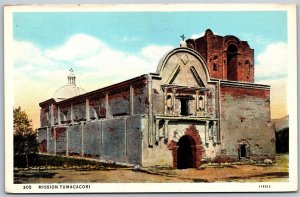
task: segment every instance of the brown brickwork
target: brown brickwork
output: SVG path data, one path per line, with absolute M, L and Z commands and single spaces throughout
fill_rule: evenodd
M 195 168 L 199 168 L 201 164 L 201 159 L 204 149 L 202 146 L 202 143 L 199 135 L 195 127 L 195 126 L 192 125 L 186 129 L 184 133 L 185 135 L 183 136 L 189 136 L 194 142 L 194 143 L 191 148 L 192 148 L 194 157 L 193 160 L 194 160 L 193 167 Z M 177 151 L 179 147 L 177 143 L 175 141 L 171 141 L 168 145 L 169 150 L 173 151 L 172 152 L 173 160 L 173 168 L 177 169 Z
M 253 83 L 254 81 L 254 50 L 250 48 L 250 47 L 246 41 L 240 41 L 237 37 L 230 35 L 226 36 L 222 36 L 214 35 L 212 31 L 209 29 L 206 31 L 204 36 L 196 39 L 188 39 L 186 42 L 188 47 L 194 49 L 206 60 L 210 75 L 213 78 L 236 81 L 250 82 Z

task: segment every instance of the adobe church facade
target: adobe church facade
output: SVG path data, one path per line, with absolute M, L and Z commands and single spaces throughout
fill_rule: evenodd
M 270 86 L 254 84 L 254 50 L 250 48 L 246 41 L 242 41 L 234 36 L 215 36 L 211 30 L 207 30 L 203 37 L 196 39 L 189 39 L 180 43 L 180 47 L 169 51 L 158 64 L 156 73 L 145 74 L 129 80 L 90 92 L 85 92 L 75 84 L 75 76 L 72 72 L 68 77 L 69 84 L 55 93 L 54 97 L 39 104 L 41 108 L 40 120 L 42 125 L 38 130 L 38 139 L 40 146 L 40 152 L 65 155 L 75 155 L 144 166 L 165 165 L 175 168 L 198 168 L 204 162 L 219 161 L 220 157 L 228 161 L 241 161 L 274 158 L 275 152 L 275 134 L 270 122 Z

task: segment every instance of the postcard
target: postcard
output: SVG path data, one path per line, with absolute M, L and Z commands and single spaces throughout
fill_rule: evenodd
M 296 5 L 291 4 L 134 4 L 94 5 L 4 5 L 5 107 L 5 188 L 7 193 L 78 193 L 177 192 L 281 192 L 298 190 L 297 151 L 297 73 Z

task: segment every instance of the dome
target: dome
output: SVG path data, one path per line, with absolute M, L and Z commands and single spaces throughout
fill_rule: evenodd
M 67 76 L 68 80 L 68 85 L 63 86 L 56 91 L 53 96 L 53 98 L 59 101 L 62 100 L 76 96 L 86 93 L 86 92 L 83 88 L 79 87 L 76 86 L 76 77 L 73 72 L 73 71 L 72 67 L 69 71 L 70 71 L 69 75 Z
M 55 98 L 57 100 L 62 100 L 76 96 L 78 96 L 78 95 L 86 93 L 86 92 L 83 88 L 79 87 L 78 87 L 75 85 L 66 85 L 62 87 L 57 90 L 54 94 L 53 98 Z

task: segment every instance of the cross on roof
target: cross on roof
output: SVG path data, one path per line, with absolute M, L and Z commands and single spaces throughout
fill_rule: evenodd
M 182 39 L 183 42 L 185 38 L 184 34 L 180 36 Z
M 73 72 L 73 69 L 71 68 L 68 70 L 71 72 Z

